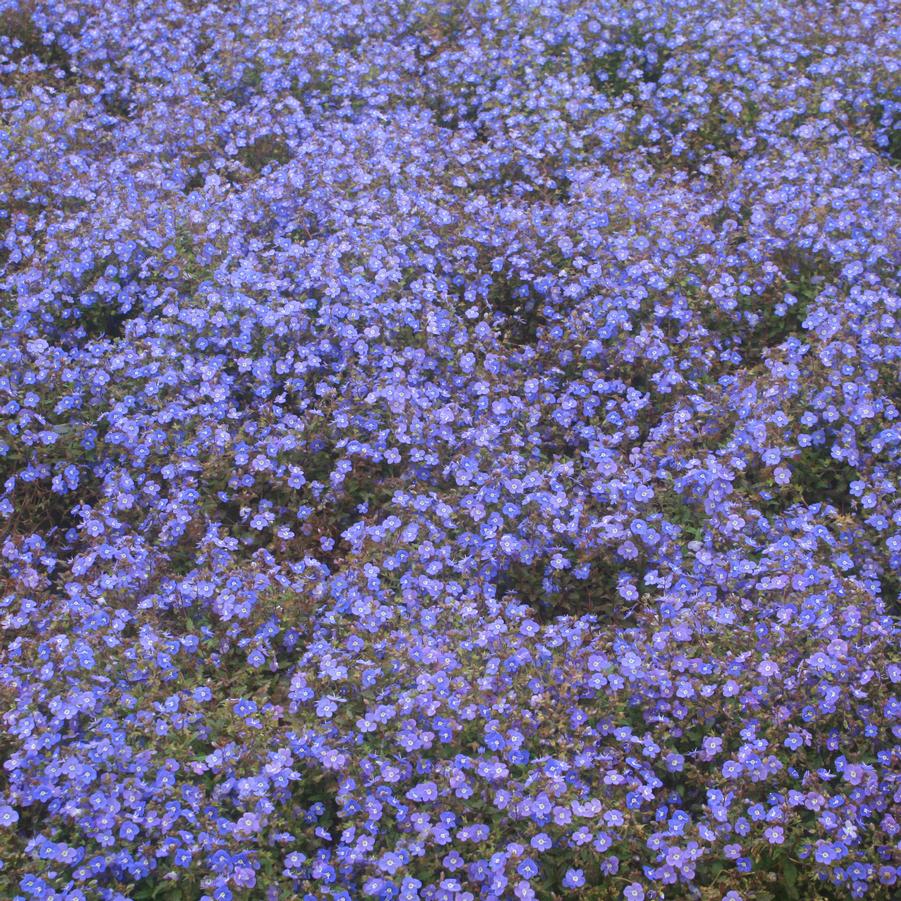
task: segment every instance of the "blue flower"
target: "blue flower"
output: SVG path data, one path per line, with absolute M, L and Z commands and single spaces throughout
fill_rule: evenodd
M 247 699 L 239 699 L 234 704 L 234 711 L 237 716 L 244 718 L 248 717 L 257 712 L 258 708 L 256 703 Z
M 0 827 L 10 828 L 16 824 L 19 820 L 19 815 L 13 808 L 7 805 L 0 806 Z

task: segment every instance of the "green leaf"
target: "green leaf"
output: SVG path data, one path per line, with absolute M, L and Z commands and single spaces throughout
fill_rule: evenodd
M 798 872 L 796 867 L 792 861 L 786 858 L 783 863 L 782 869 L 787 897 L 791 899 L 798 899 L 799 895 L 797 885 Z

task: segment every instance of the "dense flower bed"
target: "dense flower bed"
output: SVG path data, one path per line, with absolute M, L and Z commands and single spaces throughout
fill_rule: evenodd
M 901 301 L 899 295 L 901 36 L 893 3 L 514 0 L 439 3 L 413 0 L 0 0 L 0 860 L 0 898 L 41 899 L 690 899 L 890 898 L 901 883 L 901 659 L 897 619 L 901 572 Z

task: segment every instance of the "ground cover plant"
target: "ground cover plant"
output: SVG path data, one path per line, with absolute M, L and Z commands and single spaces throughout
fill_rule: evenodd
M 900 17 L 891 1 L 463 0 L 0 0 L 0 897 L 14 899 L 262 899 L 702 899 L 781 901 L 897 896 L 901 855 L 899 592 L 901 588 L 901 315 L 899 296 Z

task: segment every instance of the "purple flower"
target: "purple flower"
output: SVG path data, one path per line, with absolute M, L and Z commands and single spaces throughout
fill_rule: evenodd
M 0 827 L 11 828 L 19 821 L 19 815 L 13 808 L 7 805 L 0 806 Z
M 0 293 L 0 590 L 3 793 L 0 823 L 18 831 L 3 880 L 27 898 L 84 897 L 88 886 L 148 886 L 170 867 L 211 897 L 539 898 L 616 877 L 625 897 L 702 894 L 720 864 L 735 862 L 712 887 L 779 885 L 795 861 L 800 885 L 858 897 L 897 880 L 888 858 L 901 829 L 891 804 L 898 753 L 897 574 L 901 569 L 899 347 L 897 74 L 880 4 L 805 4 L 788 16 L 742 1 L 714 22 L 702 3 L 336 4 L 199 4 L 53 3 L 1 0 Z
M 768 659 L 761 662 L 758 666 L 758 672 L 766 678 L 772 678 L 779 675 L 779 666 L 773 661 Z
M 530 843 L 533 848 L 539 851 L 548 851 L 552 846 L 552 839 L 544 833 L 538 833 L 531 838 Z
M 846 764 L 843 770 L 842 774 L 845 781 L 852 785 L 857 786 L 862 784 L 866 777 L 868 768 L 864 766 L 856 764 Z

